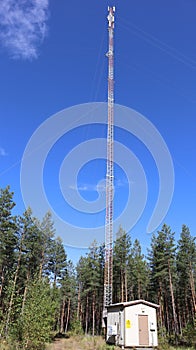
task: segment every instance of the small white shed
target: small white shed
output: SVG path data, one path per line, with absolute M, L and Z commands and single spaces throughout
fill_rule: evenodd
M 123 348 L 129 347 L 140 348 L 150 348 L 158 346 L 157 331 L 157 310 L 159 307 L 159 305 L 143 300 L 135 300 L 133 301 L 114 304 L 107 307 L 107 330 L 106 339 L 107 343 L 117 345 Z

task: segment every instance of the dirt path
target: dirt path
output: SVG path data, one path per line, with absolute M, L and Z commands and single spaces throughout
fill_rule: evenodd
M 86 341 L 84 341 L 85 337 L 84 339 L 80 339 L 73 337 L 66 339 L 55 339 L 55 340 L 52 344 L 51 343 L 47 349 L 48 350 L 65 350 L 63 349 L 70 350 L 87 350 L 85 349 L 91 350 L 92 348 L 88 346 L 86 349 Z M 92 344 L 87 344 L 90 345 Z
M 98 337 L 80 336 L 72 336 L 72 337 L 64 339 L 60 338 L 55 340 L 53 343 L 48 346 L 47 350 L 92 350 L 105 349 L 105 342 L 103 338 L 102 337 Z
M 65 339 L 56 339 L 48 348 L 48 350 L 61 350 L 65 349 Z

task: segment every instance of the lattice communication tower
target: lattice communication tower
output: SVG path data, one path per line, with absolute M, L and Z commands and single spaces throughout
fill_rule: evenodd
M 107 162 L 106 185 L 106 207 L 105 230 L 105 259 L 104 282 L 104 310 L 106 313 L 106 307 L 112 303 L 112 291 L 113 269 L 113 196 L 114 182 L 113 145 L 114 123 L 114 39 L 113 41 L 114 33 L 114 17 L 115 7 L 108 7 L 108 12 L 109 12 L 107 17 L 108 21 L 109 45 L 109 49 L 107 54 L 108 60 L 108 114 L 107 137 Z M 105 316 L 107 317 L 107 313 Z

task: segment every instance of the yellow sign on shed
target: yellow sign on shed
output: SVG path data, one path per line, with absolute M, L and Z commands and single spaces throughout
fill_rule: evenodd
M 130 320 L 126 320 L 126 328 L 131 328 L 131 321 Z

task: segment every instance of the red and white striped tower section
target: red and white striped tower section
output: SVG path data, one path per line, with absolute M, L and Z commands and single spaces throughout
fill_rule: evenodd
M 105 259 L 104 282 L 104 307 L 103 318 L 107 317 L 107 313 L 106 306 L 112 304 L 112 291 L 113 269 L 113 194 L 114 182 L 113 159 L 113 135 L 114 125 L 113 121 L 114 115 L 114 53 L 113 49 L 114 21 L 114 17 L 115 7 L 108 7 L 109 14 L 107 18 L 108 20 L 109 44 L 109 49 L 107 54 L 108 60 L 108 115 L 107 138 L 107 162 L 106 185 L 106 207 L 105 230 Z

